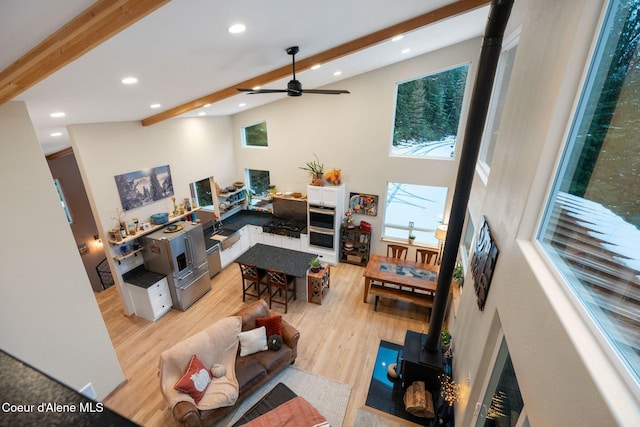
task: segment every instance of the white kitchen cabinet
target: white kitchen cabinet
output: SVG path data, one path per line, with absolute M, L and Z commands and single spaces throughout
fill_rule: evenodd
M 223 269 L 233 262 L 237 257 L 241 255 L 244 251 L 242 251 L 242 244 L 241 240 L 239 240 L 231 246 L 225 249 L 221 250 L 220 255 L 221 261 L 221 265 Z
M 297 250 L 298 252 L 301 248 L 301 243 L 299 238 L 292 237 L 286 236 L 282 236 L 282 243 L 281 247 L 288 249 Z
M 147 288 L 131 284 L 126 282 L 136 315 L 151 321 L 157 320 L 169 311 L 172 306 L 171 296 L 169 290 L 167 278 L 165 277 Z
M 264 242 L 262 243 L 269 245 L 278 247 L 282 247 L 283 243 L 283 236 L 275 234 L 269 233 L 264 233 L 263 236 Z
M 335 207 L 339 206 L 342 202 L 340 199 L 344 194 L 344 183 L 339 186 L 307 186 L 307 198 L 308 204 L 312 205 Z
M 230 247 L 221 250 L 220 253 L 221 265 L 223 269 L 233 262 L 238 257 L 248 250 L 251 245 L 250 242 L 250 233 L 249 229 L 250 225 L 247 225 L 238 230 L 239 240 Z
M 238 231 L 240 235 L 240 242 L 239 240 L 240 245 L 239 249 L 240 253 L 239 252 L 238 256 L 247 251 L 251 245 L 250 242 L 250 238 L 249 225 L 247 225 L 243 227 Z
M 248 225 L 250 246 L 254 246 L 256 244 L 260 243 L 264 243 L 263 231 L 261 226 L 252 225 Z

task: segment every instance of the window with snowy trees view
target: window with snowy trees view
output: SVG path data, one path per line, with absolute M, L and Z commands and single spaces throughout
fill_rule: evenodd
M 583 88 L 538 236 L 538 240 L 563 279 L 570 292 L 580 301 L 579 307 L 593 320 L 593 326 L 602 332 L 623 372 L 630 372 L 636 382 L 640 382 L 640 147 L 638 140 L 640 92 L 640 57 L 639 53 L 640 31 L 640 0 L 611 1 Z
M 448 158 L 453 157 L 457 135 L 463 96 L 469 67 L 468 64 L 417 79 L 399 84 L 397 90 L 396 107 L 391 151 L 391 155 Z

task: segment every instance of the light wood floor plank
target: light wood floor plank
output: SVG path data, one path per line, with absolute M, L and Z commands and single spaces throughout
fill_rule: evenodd
M 428 329 L 426 308 L 382 298 L 377 313 L 373 311 L 372 296 L 369 304 L 362 303 L 363 267 L 345 264 L 331 268 L 331 287 L 320 305 L 293 300 L 286 315 L 280 306 L 274 306 L 274 311 L 280 314 L 301 332 L 296 366 L 323 376 L 352 385 L 353 389 L 344 422 L 345 426 L 353 425 L 358 409 L 364 406 L 377 351 L 380 340 L 402 343 L 407 329 L 425 333 Z M 99 293 L 96 297 L 127 382 L 104 400 L 106 406 L 142 425 L 148 427 L 176 425 L 159 389 L 158 364 L 160 353 L 183 339 L 196 333 L 218 320 L 238 310 L 242 305 L 240 269 L 233 263 L 212 280 L 213 289 L 184 313 L 173 309 L 155 323 L 136 317 L 128 317 L 124 315 L 115 287 Z

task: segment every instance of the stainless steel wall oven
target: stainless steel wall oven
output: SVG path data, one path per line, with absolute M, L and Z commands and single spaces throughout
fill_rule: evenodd
M 329 230 L 334 230 L 335 225 L 335 216 L 336 212 L 334 207 L 320 206 L 309 204 L 309 226 Z
M 320 206 L 310 204 L 308 209 L 309 213 L 309 224 L 308 228 L 309 238 L 309 245 L 330 249 L 334 249 L 335 235 L 337 231 L 335 228 L 335 218 L 336 212 L 334 207 Z

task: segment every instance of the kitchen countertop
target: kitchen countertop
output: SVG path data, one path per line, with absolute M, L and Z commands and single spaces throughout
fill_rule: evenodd
M 251 225 L 262 226 L 268 224 L 273 219 L 273 215 L 269 213 L 245 210 L 242 210 L 223 221 L 222 230 L 236 231 L 247 225 Z
M 262 269 L 271 269 L 283 271 L 289 275 L 299 277 L 305 277 L 309 266 L 310 258 L 318 256 L 310 253 L 261 244 L 256 244 L 234 261 L 237 262 L 250 264 Z
M 123 274 L 123 280 L 128 283 L 142 288 L 147 289 L 153 285 L 166 276 L 163 274 L 158 273 L 149 271 L 144 268 L 144 264 L 137 267 Z

